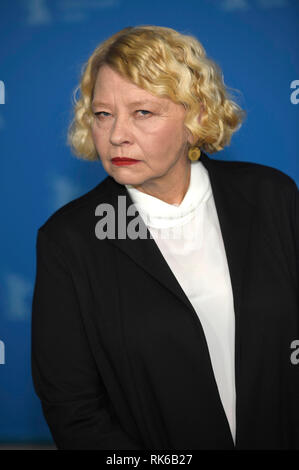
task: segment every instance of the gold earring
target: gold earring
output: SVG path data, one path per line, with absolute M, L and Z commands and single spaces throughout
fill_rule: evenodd
M 190 160 L 195 161 L 199 159 L 201 154 L 201 149 L 200 151 L 199 147 L 195 146 L 196 147 L 191 147 L 188 152 L 188 156 Z

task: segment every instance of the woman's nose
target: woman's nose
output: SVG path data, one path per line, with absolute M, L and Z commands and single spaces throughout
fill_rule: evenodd
M 130 124 L 129 117 L 125 115 L 120 116 L 116 117 L 115 118 L 111 131 L 110 136 L 110 140 L 112 144 L 119 145 L 125 142 L 130 142 L 132 137 Z

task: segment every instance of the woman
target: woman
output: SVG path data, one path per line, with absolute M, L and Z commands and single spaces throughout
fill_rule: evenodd
M 294 359 L 296 341 L 299 337 L 298 278 L 299 239 L 298 190 L 293 180 L 279 170 L 254 163 L 213 160 L 205 152 L 214 153 L 229 144 L 232 135 L 241 125 L 246 113 L 229 97 L 220 69 L 207 57 L 201 44 L 194 38 L 163 27 L 144 26 L 125 28 L 98 46 L 87 62 L 81 80 L 81 97 L 75 104 L 75 116 L 69 130 L 69 141 L 75 154 L 89 160 L 100 159 L 108 176 L 92 190 L 58 210 L 39 228 L 37 239 L 37 268 L 32 313 L 32 369 L 34 385 L 56 445 L 60 449 L 290 449 L 299 448 L 299 366 Z

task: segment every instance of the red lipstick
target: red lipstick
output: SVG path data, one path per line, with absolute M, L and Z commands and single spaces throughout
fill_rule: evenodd
M 111 159 L 113 164 L 118 166 L 131 165 L 139 162 L 141 160 L 138 160 L 126 157 L 115 157 Z

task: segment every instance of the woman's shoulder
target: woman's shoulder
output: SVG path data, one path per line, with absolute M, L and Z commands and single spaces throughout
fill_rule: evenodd
M 117 185 L 111 177 L 107 176 L 104 180 L 87 192 L 63 205 L 50 215 L 38 228 L 38 232 L 41 232 L 51 239 L 56 240 L 69 239 L 78 234 L 86 232 L 90 233 L 90 231 L 94 225 L 95 215 L 95 210 L 98 204 L 105 203 L 108 199 L 107 194 L 111 194 L 117 189 L 115 185 Z
M 213 186 L 216 191 L 221 188 L 221 197 L 225 195 L 226 199 L 233 198 L 238 198 L 246 201 L 253 206 L 262 208 L 279 213 L 287 211 L 298 212 L 299 203 L 298 188 L 294 179 L 285 172 L 277 168 L 257 162 L 236 160 L 214 159 L 204 157 L 202 162 L 206 167 L 215 183 Z
M 284 192 L 284 191 L 293 193 L 298 191 L 298 188 L 294 178 L 289 175 L 285 172 L 277 168 L 256 162 L 225 160 L 219 160 L 213 159 L 213 166 L 220 175 L 226 175 L 229 180 L 234 186 L 238 186 L 241 191 L 250 195 L 269 193 L 280 191 Z
M 265 179 L 282 184 L 291 185 L 294 183 L 294 179 L 287 174 L 283 171 L 277 168 L 267 165 L 256 162 L 247 161 L 223 160 L 213 159 L 214 164 L 220 169 L 233 172 L 240 175 L 240 177 L 249 178 L 259 180 L 265 180 Z

